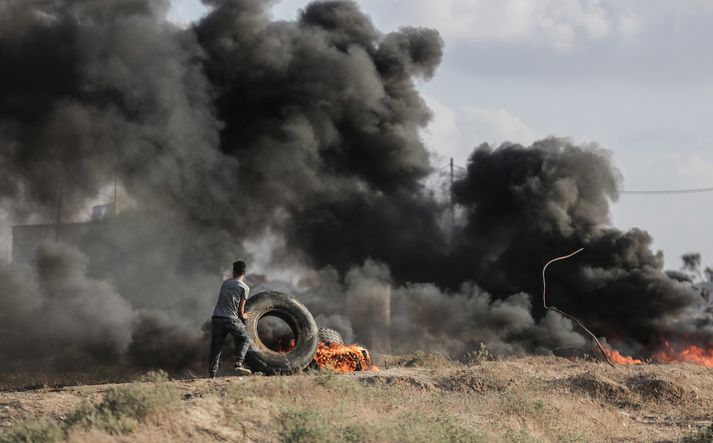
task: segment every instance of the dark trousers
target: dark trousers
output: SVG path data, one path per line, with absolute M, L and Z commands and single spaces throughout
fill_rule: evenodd
M 249 347 L 250 340 L 245 326 L 241 320 L 222 317 L 214 317 L 212 320 L 212 328 L 209 369 L 209 373 L 214 376 L 217 372 L 224 342 L 227 335 L 231 334 L 234 339 L 236 351 L 236 365 L 242 365 Z

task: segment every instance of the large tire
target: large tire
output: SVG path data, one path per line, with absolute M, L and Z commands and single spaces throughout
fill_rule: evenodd
M 319 341 L 318 330 L 315 320 L 306 307 L 286 294 L 278 292 L 263 292 L 249 298 L 245 307 L 246 312 L 250 312 L 252 316 L 246 323 L 246 328 L 251 341 L 250 348 L 246 356 L 246 362 L 253 370 L 269 374 L 292 374 L 304 370 L 312 360 L 316 352 Z M 261 341 L 257 331 L 258 320 L 267 315 L 278 317 L 287 323 L 292 330 L 296 342 L 292 349 L 284 353 L 271 350 Z
M 339 332 L 333 329 L 327 328 L 319 328 L 319 341 L 327 345 L 334 343 L 343 345 L 344 343 L 343 338 Z

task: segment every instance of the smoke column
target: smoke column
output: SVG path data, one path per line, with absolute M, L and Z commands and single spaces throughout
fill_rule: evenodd
M 167 0 L 0 0 L 0 193 L 0 219 L 15 224 L 45 222 L 54 218 L 61 193 L 63 219 L 75 219 L 93 202 L 103 199 L 115 176 L 122 191 L 122 211 L 111 220 L 91 224 L 77 244 L 41 244 L 31 263 L 0 264 L 0 370 L 40 361 L 57 368 L 85 361 L 178 369 L 203 360 L 206 347 L 202 326 L 210 314 L 223 269 L 236 258 L 265 259 L 269 269 L 301 269 L 305 278 L 292 289 L 309 305 L 322 325 L 338 328 L 349 339 L 366 340 L 368 320 L 349 306 L 348 295 L 390 286 L 390 332 L 393 351 L 440 350 L 458 358 L 482 342 L 498 353 L 539 352 L 587 345 L 568 321 L 538 308 L 540 266 L 550 257 L 583 246 L 586 252 L 574 262 L 560 265 L 551 296 L 556 305 L 586 319 L 599 334 L 614 334 L 638 350 L 652 347 L 661 336 L 683 334 L 710 341 L 713 326 L 695 293 L 661 273 L 662 258 L 651 251 L 651 238 L 643 231 L 621 232 L 609 226 L 609 203 L 617 198 L 619 176 L 607 153 L 596 145 L 578 146 L 565 139 L 545 139 L 530 147 L 508 144 L 496 148 L 484 145 L 474 151 L 465 177 L 454 185 L 456 202 L 465 212 L 450 245 L 440 223 L 446 207 L 423 186 L 433 169 L 419 133 L 432 116 L 414 82 L 433 78 L 444 52 L 438 31 L 411 27 L 383 34 L 352 1 L 322 1 L 309 4 L 294 21 L 273 21 L 263 0 L 204 0 L 211 12 L 186 29 L 166 21 Z M 245 243 L 271 237 L 269 248 L 250 258 Z M 53 332 L 28 330 L 38 320 Z
M 652 238 L 639 228 L 624 233 L 609 226 L 609 203 L 618 197 L 619 173 L 612 165 L 608 153 L 596 145 L 577 146 L 565 139 L 549 138 L 526 148 L 518 145 L 506 144 L 495 149 L 485 144 L 477 148 L 470 158 L 466 176 L 455 184 L 456 201 L 466 208 L 466 217 L 453 258 L 451 278 L 456 281 L 465 277 L 472 278 L 483 288 L 499 296 L 518 290 L 538 294 L 541 267 L 549 258 L 583 247 L 585 252 L 575 259 L 557 265 L 557 277 L 549 295 L 551 303 L 584 319 L 602 334 L 630 339 L 647 346 L 659 345 L 663 336 L 681 334 L 693 312 L 699 312 L 703 301 L 689 286 L 668 278 L 662 271 L 663 257 L 651 251 Z M 707 332 L 700 328 L 700 342 L 711 342 L 709 327 Z

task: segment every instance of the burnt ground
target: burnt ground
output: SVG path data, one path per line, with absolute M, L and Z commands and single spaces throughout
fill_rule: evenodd
M 677 441 L 713 441 L 713 370 L 688 364 L 652 365 L 613 368 L 598 362 L 547 357 L 529 357 L 464 365 L 436 356 L 384 357 L 381 371 L 341 375 L 327 372 L 275 377 L 220 377 L 214 380 L 202 378 L 167 380 L 154 374 L 144 381 L 116 384 L 29 387 L 0 391 L 0 441 L 22 441 L 23 434 L 35 441 L 254 441 L 258 442 L 363 441 L 513 441 L 517 442 L 604 441 L 650 442 Z

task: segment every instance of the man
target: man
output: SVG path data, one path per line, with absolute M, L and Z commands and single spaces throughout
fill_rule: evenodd
M 236 260 L 233 264 L 233 277 L 223 282 L 215 309 L 212 316 L 212 329 L 209 371 L 210 378 L 214 378 L 218 370 L 222 348 L 227 334 L 231 334 L 235 342 L 236 353 L 235 372 L 239 375 L 250 375 L 251 371 L 244 366 L 244 360 L 250 343 L 246 328 L 243 322 L 251 318 L 251 314 L 244 311 L 245 304 L 249 294 L 250 289 L 243 280 L 246 272 L 246 262 Z

